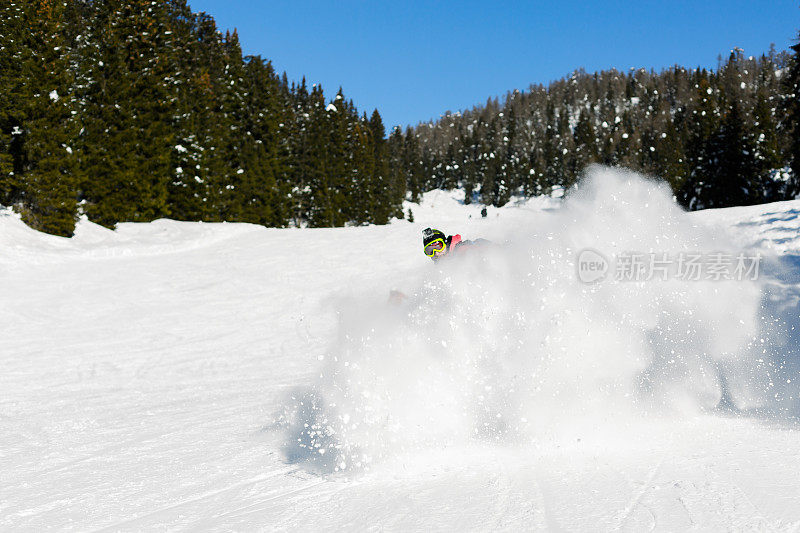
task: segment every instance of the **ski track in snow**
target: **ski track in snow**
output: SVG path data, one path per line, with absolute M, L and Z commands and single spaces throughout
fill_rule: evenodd
M 459 441 L 387 457 L 366 470 L 321 474 L 285 459 L 286 427 L 277 417 L 292 391 L 314 382 L 339 330 L 337 307 L 359 299 L 382 303 L 391 289 L 412 291 L 432 267 L 419 250 L 420 230 L 429 224 L 468 238 L 485 237 L 502 243 L 507 228 L 545 220 L 560 208 L 557 200 L 539 198 L 494 209 L 482 220 L 479 205 L 463 205 L 454 193 L 434 191 L 418 206 L 410 203 L 416 222 L 397 221 L 385 227 L 275 230 L 240 224 L 204 224 L 167 221 L 123 225 L 114 233 L 82 220 L 75 239 L 60 239 L 29 230 L 12 214 L 0 212 L 0 319 L 5 327 L 0 353 L 4 371 L 0 376 L 0 531 L 302 530 L 471 531 L 636 531 L 717 530 L 800 531 L 800 432 L 795 422 L 760 414 L 746 417 L 709 413 L 649 418 L 628 435 L 545 435 L 533 445 Z M 774 257 L 773 310 L 786 328 L 797 327 L 800 293 L 800 200 L 687 214 L 696 226 L 729 233 L 738 244 Z M 800 332 L 788 331 L 789 342 L 797 342 Z

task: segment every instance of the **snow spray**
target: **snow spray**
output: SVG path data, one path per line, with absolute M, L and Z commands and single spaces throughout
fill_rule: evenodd
M 523 446 L 546 440 L 618 431 L 637 420 L 683 416 L 722 409 L 745 411 L 770 405 L 787 393 L 776 394 L 776 355 L 764 346 L 763 285 L 751 271 L 737 279 L 720 276 L 685 277 L 679 259 L 689 255 L 740 257 L 742 253 L 725 234 L 710 230 L 678 206 L 666 184 L 628 171 L 591 166 L 558 210 L 531 213 L 529 222 L 506 230 L 509 241 L 426 266 L 424 277 L 402 305 L 351 301 L 342 306 L 339 333 L 313 386 L 294 393 L 284 415 L 288 427 L 287 458 L 327 471 L 348 470 L 409 450 L 455 446 L 478 441 Z M 625 272 L 618 261 L 624 257 L 659 258 L 661 268 L 655 275 Z

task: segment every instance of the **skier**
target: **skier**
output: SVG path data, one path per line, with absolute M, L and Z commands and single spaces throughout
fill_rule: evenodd
M 433 260 L 436 261 L 446 256 L 452 252 L 460 252 L 470 247 L 484 245 L 490 242 L 482 238 L 474 241 L 462 240 L 460 234 L 446 236 L 441 230 L 430 228 L 423 229 L 423 241 L 424 253 Z

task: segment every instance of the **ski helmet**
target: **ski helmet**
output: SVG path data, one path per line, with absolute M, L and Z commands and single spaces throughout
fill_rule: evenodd
M 446 235 L 442 231 L 431 228 L 427 228 L 423 230 L 423 243 L 424 253 L 428 256 L 435 259 L 439 255 L 446 253 L 447 243 Z

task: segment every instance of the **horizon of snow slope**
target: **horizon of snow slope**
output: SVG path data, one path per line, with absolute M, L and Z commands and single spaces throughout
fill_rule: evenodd
M 632 173 L 595 166 L 566 199 L 533 198 L 479 215 L 480 205 L 464 205 L 457 193 L 433 191 L 411 207 L 416 222 L 333 229 L 271 229 L 245 224 L 204 224 L 161 220 L 146 224 L 120 224 L 114 232 L 82 220 L 72 240 L 43 235 L 27 228 L 11 212 L 0 213 L 0 314 L 5 332 L 0 354 L 0 465 L 7 478 L 0 490 L 0 530 L 304 530 L 312 528 L 370 530 L 741 530 L 800 531 L 800 439 L 798 389 L 800 273 L 800 201 L 688 213 L 679 210 L 664 187 Z M 700 253 L 710 269 L 714 259 L 762 256 L 758 279 L 681 280 L 677 256 Z M 468 238 L 487 237 L 493 245 L 433 265 L 420 251 L 420 230 L 428 225 Z M 633 252 L 671 259 L 661 279 L 623 281 L 623 259 Z M 591 284 L 579 281 L 581 251 L 609 260 L 606 279 Z

